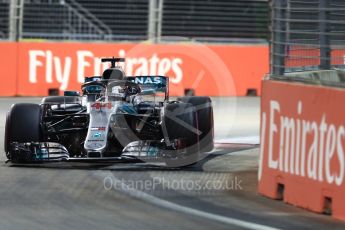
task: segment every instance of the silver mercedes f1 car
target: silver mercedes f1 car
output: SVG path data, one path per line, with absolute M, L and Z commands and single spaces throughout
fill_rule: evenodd
M 5 150 L 8 160 L 14 163 L 27 163 L 69 161 L 108 162 L 161 162 L 170 167 L 179 167 L 193 164 L 198 161 L 200 152 L 207 152 L 212 150 L 214 145 L 213 139 L 214 131 L 212 103 L 210 97 L 182 97 L 175 100 L 169 100 L 169 78 L 162 76 L 126 76 L 121 68 L 116 63 L 125 61 L 121 58 L 104 58 L 101 62 L 111 62 L 111 67 L 105 70 L 101 76 L 86 77 L 82 89 L 82 94 L 74 91 L 66 91 L 63 96 L 51 96 L 43 98 L 41 104 L 22 103 L 14 104 L 7 115 L 5 130 Z

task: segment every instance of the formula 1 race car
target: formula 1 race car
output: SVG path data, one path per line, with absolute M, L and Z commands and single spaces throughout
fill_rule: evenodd
M 162 76 L 126 76 L 120 67 L 115 64 L 119 62 L 125 62 L 123 58 L 104 58 L 101 62 L 111 62 L 111 67 L 105 70 L 101 76 L 86 77 L 82 89 L 82 95 L 75 91 L 65 91 L 63 96 L 51 96 L 43 98 L 41 104 L 22 103 L 14 104 L 7 115 L 5 130 L 5 150 L 7 158 L 14 163 L 28 163 L 66 161 L 108 162 L 115 161 L 162 162 L 171 167 L 176 167 L 194 164 L 198 161 L 200 152 L 207 152 L 212 150 L 214 145 L 213 138 L 214 133 L 213 112 L 211 101 L 209 97 L 182 97 L 174 101 L 169 101 L 169 78 Z

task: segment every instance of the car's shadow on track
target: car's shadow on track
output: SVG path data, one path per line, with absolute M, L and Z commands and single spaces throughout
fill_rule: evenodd
M 181 167 L 173 168 L 158 164 L 147 163 L 129 162 L 104 162 L 100 163 L 74 162 L 60 162 L 38 163 L 31 163 L 19 164 L 10 163 L 5 163 L 0 167 L 11 167 L 34 168 L 57 169 L 82 170 L 97 170 L 120 171 L 182 171 L 204 171 L 203 166 L 207 163 L 215 159 L 224 155 L 246 150 L 258 147 L 258 145 L 240 144 L 218 144 L 215 149 L 211 152 L 207 153 L 201 153 L 201 160 L 196 163 L 192 165 Z

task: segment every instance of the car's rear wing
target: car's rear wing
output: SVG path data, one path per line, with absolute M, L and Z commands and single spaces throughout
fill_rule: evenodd
M 165 99 L 168 99 L 169 95 L 169 78 L 165 76 L 130 76 L 125 79 L 140 85 L 144 90 L 147 89 L 153 89 L 157 92 L 161 92 L 165 94 Z

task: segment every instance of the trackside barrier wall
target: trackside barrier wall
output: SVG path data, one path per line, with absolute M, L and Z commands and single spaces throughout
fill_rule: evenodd
M 345 110 L 344 102 L 345 94 L 344 89 L 268 80 L 264 80 L 262 86 L 261 109 L 261 151 L 259 169 L 259 193 L 274 199 L 282 199 L 288 203 L 317 212 L 321 212 L 331 208 L 333 217 L 345 220 L 345 206 L 344 202 L 345 192 Z
M 17 93 L 18 63 L 18 59 L 17 54 L 18 56 L 17 43 L 4 42 L 0 44 L 0 69 L 1 75 L 0 92 L 0 96 L 12 96 L 16 94 Z
M 196 95 L 224 96 L 245 96 L 249 89 L 254 89 L 260 94 L 262 76 L 267 73 L 269 68 L 268 57 L 268 45 L 211 45 L 189 44 L 151 44 L 141 43 L 137 44 L 129 43 L 71 43 L 29 42 L 19 42 L 17 43 L 0 43 L 0 62 L 2 83 L 0 87 L 0 96 L 46 96 L 51 88 L 62 90 L 80 90 L 80 85 L 86 76 L 100 75 L 105 66 L 100 63 L 100 57 L 118 56 L 127 58 L 124 68 L 128 75 L 137 75 L 158 74 L 170 76 L 170 95 L 183 95 L 185 89 L 195 89 Z

